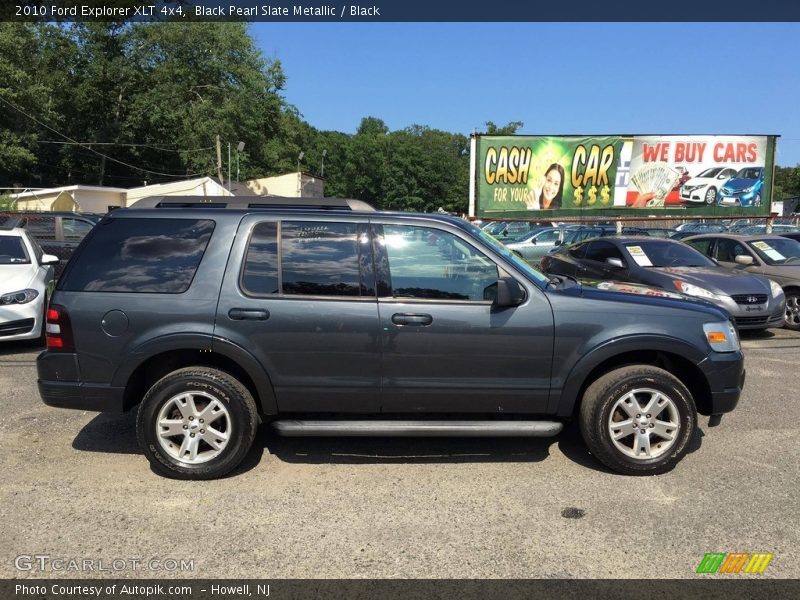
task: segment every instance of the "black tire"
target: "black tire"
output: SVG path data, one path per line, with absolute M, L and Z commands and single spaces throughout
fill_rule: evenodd
M 196 366 L 177 370 L 167 375 L 155 383 L 146 394 L 138 410 L 136 428 L 138 441 L 145 455 L 157 473 L 171 478 L 193 480 L 205 480 L 221 477 L 238 466 L 249 452 L 256 435 L 258 416 L 255 402 L 249 390 L 239 381 L 227 373 L 208 367 Z M 206 462 L 191 464 L 172 456 L 159 442 L 158 427 L 158 417 L 162 408 L 175 397 L 188 392 L 209 395 L 224 405 L 226 426 L 229 437 L 227 444 L 217 455 Z
M 697 433 L 697 413 L 694 401 L 690 393 L 680 380 L 665 370 L 647 365 L 635 365 L 620 368 L 601 376 L 587 388 L 580 407 L 579 422 L 582 435 L 589 449 L 604 465 L 617 472 L 629 475 L 653 475 L 670 471 L 688 451 L 689 443 Z M 626 454 L 615 445 L 610 428 L 611 414 L 616 402 L 635 389 L 651 389 L 670 399 L 679 420 L 678 432 L 671 444 L 658 438 L 653 439 L 667 445 L 662 454 L 653 458 L 635 458 Z M 635 444 L 637 425 L 632 432 L 631 441 Z M 626 445 L 624 438 L 619 444 Z M 631 448 L 635 453 L 639 450 Z
M 35 344 L 40 347 L 42 346 L 46 346 L 46 329 L 47 325 L 46 321 L 49 302 L 46 298 L 43 304 L 42 320 L 41 327 L 40 335 L 34 341 Z
M 786 293 L 786 309 L 785 313 L 784 326 L 788 329 L 795 331 L 800 331 L 800 292 L 794 290 Z

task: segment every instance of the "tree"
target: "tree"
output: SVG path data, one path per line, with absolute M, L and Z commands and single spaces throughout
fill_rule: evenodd
M 524 126 L 523 121 L 512 121 L 503 126 L 497 126 L 493 121 L 488 121 L 485 123 L 486 129 L 486 134 L 491 135 L 512 135 L 516 134 L 518 130 Z

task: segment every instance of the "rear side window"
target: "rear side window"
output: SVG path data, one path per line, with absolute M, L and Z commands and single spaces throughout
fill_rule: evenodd
M 111 218 L 96 226 L 60 281 L 59 288 L 68 291 L 123 292 L 132 293 L 164 293 L 175 294 L 185 292 L 189 287 L 204 253 L 214 228 L 214 222 L 210 220 L 186 219 L 155 219 L 135 218 L 117 219 Z
M 252 296 L 279 294 L 294 296 L 374 296 L 374 279 L 368 225 L 344 222 L 282 221 L 279 227 L 277 222 L 261 222 L 254 227 L 248 246 L 241 278 L 241 286 L 244 292 Z

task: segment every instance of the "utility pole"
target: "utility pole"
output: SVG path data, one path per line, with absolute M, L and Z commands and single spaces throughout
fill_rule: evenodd
M 217 167 L 217 174 L 220 182 L 224 187 L 224 181 L 222 175 L 221 145 L 220 140 L 220 136 L 216 134 L 216 145 Z

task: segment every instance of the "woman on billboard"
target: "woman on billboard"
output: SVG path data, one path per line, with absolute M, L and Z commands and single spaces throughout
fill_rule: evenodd
M 562 199 L 565 175 L 563 167 L 557 163 L 553 163 L 546 169 L 544 177 L 542 187 L 539 189 L 534 188 L 529 195 L 526 205 L 529 210 L 561 209 L 562 205 Z

